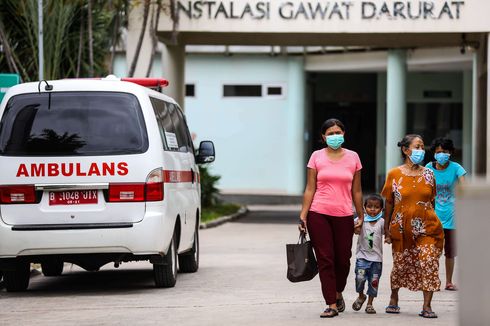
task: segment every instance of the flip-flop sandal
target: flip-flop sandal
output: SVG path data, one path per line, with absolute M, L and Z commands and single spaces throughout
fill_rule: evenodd
M 397 305 L 388 305 L 386 308 L 385 312 L 387 313 L 394 314 L 399 314 L 400 312 L 400 307 Z
M 456 291 L 458 290 L 456 286 L 454 284 L 450 283 L 451 284 L 446 285 L 445 290 L 452 291 Z
M 335 309 L 331 308 L 326 308 L 325 311 L 320 314 L 320 318 L 332 318 L 336 316 L 338 316 L 339 312 Z
M 367 305 L 365 311 L 368 314 L 376 314 L 376 311 L 372 305 Z
M 343 298 L 339 299 L 337 299 L 336 302 L 338 312 L 343 312 L 345 309 L 345 302 Z
M 366 296 L 362 299 L 358 297 L 352 305 L 352 309 L 356 311 L 359 311 L 362 307 L 367 298 L 367 296 Z
M 422 310 L 420 314 L 418 315 L 424 318 L 438 318 L 437 314 L 436 313 L 432 311 Z

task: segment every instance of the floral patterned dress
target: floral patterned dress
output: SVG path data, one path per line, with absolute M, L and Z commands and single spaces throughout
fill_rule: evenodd
M 389 227 L 392 241 L 393 267 L 391 274 L 391 289 L 397 289 L 403 287 L 413 291 L 439 291 L 441 282 L 439 276 L 439 259 L 442 252 L 444 237 L 442 225 L 434 211 L 433 204 L 436 193 L 436 186 L 433 172 L 429 169 L 421 167 L 419 171 L 408 173 L 403 171 L 403 166 L 389 171 L 382 193 L 384 198 L 394 206 L 393 213 Z

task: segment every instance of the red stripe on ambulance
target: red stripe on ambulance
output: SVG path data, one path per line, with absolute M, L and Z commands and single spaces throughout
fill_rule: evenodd
M 193 180 L 193 172 L 191 171 L 182 171 L 168 170 L 164 170 L 164 182 L 167 183 L 177 183 L 192 182 Z

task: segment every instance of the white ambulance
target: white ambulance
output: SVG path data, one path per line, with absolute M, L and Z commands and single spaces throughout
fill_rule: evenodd
M 195 151 L 182 111 L 173 99 L 148 87 L 164 87 L 169 83 L 161 79 L 118 79 L 112 76 L 99 80 L 61 80 L 20 84 L 9 89 L 0 107 L 0 272 L 3 272 L 5 288 L 9 291 L 21 291 L 28 288 L 31 263 L 40 263 L 45 276 L 54 276 L 62 274 L 64 262 L 76 264 L 87 270 L 94 271 L 112 261 L 117 268 L 121 262 L 148 260 L 153 264 L 154 278 L 157 287 L 171 287 L 175 285 L 177 272 L 196 272 L 199 264 L 200 178 L 197 163 L 213 162 L 215 156 L 213 143 L 208 141 L 201 142 L 199 150 Z

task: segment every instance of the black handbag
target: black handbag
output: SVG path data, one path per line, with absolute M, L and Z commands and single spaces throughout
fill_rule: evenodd
M 306 240 L 306 235 L 304 232 L 300 232 L 299 240 L 297 244 L 286 244 L 287 258 L 288 267 L 287 272 L 287 279 L 292 282 L 297 282 L 308 281 L 314 278 L 318 273 L 318 268 L 316 259 L 314 255 L 311 242 Z

